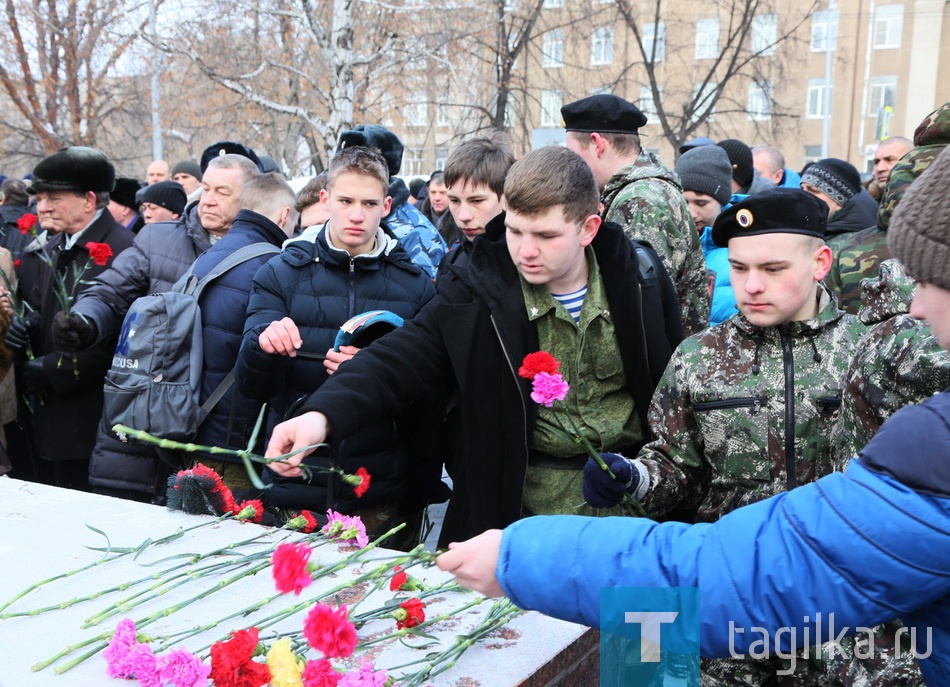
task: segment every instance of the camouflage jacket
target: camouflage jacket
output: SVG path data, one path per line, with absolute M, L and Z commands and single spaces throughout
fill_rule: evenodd
M 863 282 L 863 306 L 859 317 L 870 329 L 856 349 L 845 380 L 841 411 L 833 445 L 836 469 L 843 470 L 851 458 L 859 453 L 887 418 L 903 406 L 918 403 L 950 386 L 950 353 L 942 349 L 926 324 L 911 317 L 908 313 L 915 285 L 895 259 L 881 263 L 879 279 Z
M 858 232 L 843 235 L 832 245 L 834 255 L 831 269 L 825 279 L 825 284 L 837 296 L 841 309 L 852 314 L 858 314 L 861 304 L 861 282 L 865 279 L 877 277 L 880 262 L 892 257 L 887 245 L 887 232 L 876 225 Z
M 628 238 L 646 241 L 656 250 L 675 285 L 679 302 L 684 333 L 689 336 L 708 327 L 710 310 L 709 291 L 704 258 L 697 233 L 676 174 L 660 162 L 654 154 L 643 151 L 635 162 L 621 168 L 607 182 L 601 196 L 604 207 L 603 218 L 622 225 Z
M 650 425 L 657 438 L 639 451 L 638 458 L 649 473 L 650 486 L 642 502 L 648 512 L 659 516 L 675 508 L 697 511 L 698 521 L 714 521 L 734 509 L 814 480 L 832 471 L 831 432 L 838 415 L 842 380 L 853 349 L 865 328 L 855 317 L 839 311 L 829 291 L 819 289 L 819 314 L 813 319 L 767 328 L 754 327 L 742 314 L 683 341 L 674 354 L 654 394 L 649 414 Z

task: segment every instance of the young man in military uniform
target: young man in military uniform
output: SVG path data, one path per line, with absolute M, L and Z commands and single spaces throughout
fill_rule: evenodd
M 673 355 L 651 403 L 650 426 L 656 436 L 633 460 L 619 456 L 605 457 L 617 480 L 613 480 L 592 461 L 585 468 L 584 494 L 589 504 L 604 507 L 619 501 L 625 491 L 639 497 L 648 512 L 661 516 L 675 507 L 696 512 L 697 521 L 712 522 L 736 509 L 814 480 L 832 471 L 831 440 L 841 396 L 841 380 L 863 327 L 853 316 L 842 314 L 830 292 L 820 283 L 831 265 L 831 251 L 823 241 L 827 217 L 826 205 L 798 189 L 774 189 L 749 197 L 721 214 L 713 226 L 713 242 L 728 247 L 732 282 L 740 314 L 684 341 Z M 778 660 L 758 661 L 718 661 L 703 668 L 719 684 L 762 684 L 784 667 Z M 812 673 L 822 671 L 799 659 L 793 684 L 815 684 Z
M 684 331 L 688 336 L 708 327 L 710 307 L 709 293 L 703 252 L 677 176 L 652 153 L 642 150 L 638 130 L 647 123 L 647 118 L 636 106 L 614 95 L 603 94 L 593 96 L 565 105 L 561 111 L 567 133 L 566 146 L 581 156 L 590 167 L 601 193 L 603 220 L 621 225 L 628 238 L 646 241 L 657 251 L 676 288 Z

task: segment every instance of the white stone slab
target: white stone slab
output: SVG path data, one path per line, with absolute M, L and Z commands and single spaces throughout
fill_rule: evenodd
M 86 525 L 106 531 L 115 547 L 136 546 L 147 538 L 157 539 L 212 518 L 167 511 L 157 507 L 0 477 L 0 604 L 36 580 L 78 568 L 102 556 L 85 547 L 103 547 L 106 542 Z M 111 630 L 124 615 L 137 619 L 191 597 L 233 572 L 203 577 L 86 630 L 80 627 L 85 618 L 116 600 L 116 594 L 41 615 L 0 620 L 0 687 L 90 687 L 131 682 L 108 679 L 101 654 L 58 676 L 50 668 L 32 673 L 29 667 L 69 645 Z M 468 650 L 451 670 L 428 683 L 435 685 L 477 685 L 503 687 L 522 683 L 585 633 L 586 628 L 527 612 L 511 622 L 504 632 Z M 267 532 L 266 547 L 289 533 L 233 522 L 222 522 L 188 533 L 174 543 L 149 549 L 137 562 L 128 557 L 52 584 L 18 601 L 8 611 L 27 610 L 60 602 L 146 576 L 171 565 L 171 561 L 152 568 L 143 565 L 174 554 L 207 552 Z M 212 594 L 141 630 L 151 635 L 163 635 L 208 623 L 276 593 L 269 568 Z M 318 581 L 299 596 L 285 595 L 247 618 L 232 620 L 183 644 L 195 651 L 276 611 L 308 599 L 372 568 L 367 560 Z M 474 629 L 492 604 L 489 600 L 428 630 L 447 647 L 457 635 Z M 426 653 L 389 640 L 373 652 L 377 668 L 389 668 L 421 657 Z M 460 607 L 476 595 L 451 591 L 427 602 L 427 618 Z M 355 549 L 332 544 L 317 548 L 313 559 L 324 564 L 335 562 Z M 386 585 L 357 606 L 356 613 L 371 610 L 393 596 Z M 451 578 L 434 567 L 409 571 L 432 586 Z M 360 632 L 360 637 L 387 633 L 395 627 L 392 619 L 369 622 Z M 303 613 L 276 627 L 295 630 L 301 627 Z M 380 549 L 368 555 L 369 559 L 388 558 L 399 553 Z

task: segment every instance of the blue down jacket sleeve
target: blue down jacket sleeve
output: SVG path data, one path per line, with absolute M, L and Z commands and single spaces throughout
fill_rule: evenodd
M 518 606 L 598 628 L 600 587 L 700 587 L 702 655 L 713 657 L 730 655 L 730 641 L 738 652 L 747 653 L 750 644 L 763 636 L 747 629 L 763 628 L 773 640 L 779 627 L 797 628 L 800 639 L 806 626 L 816 638 L 816 614 L 821 613 L 822 638 L 828 638 L 830 615 L 837 635 L 843 627 L 868 627 L 899 616 L 916 634 L 919 652 L 925 652 L 928 632 L 932 632 L 929 657 L 920 661 L 928 685 L 950 685 L 950 499 L 915 491 L 888 475 L 870 470 L 858 460 L 852 461 L 846 473 L 836 473 L 785 494 L 737 510 L 713 524 L 688 525 L 629 518 L 534 517 L 512 524 L 504 533 L 496 574 L 503 589 Z M 730 622 L 748 631 L 740 634 L 730 631 Z M 948 458 L 947 450 L 934 454 L 934 461 Z

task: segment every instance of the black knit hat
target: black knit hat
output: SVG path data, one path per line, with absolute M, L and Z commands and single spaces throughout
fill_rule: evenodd
M 111 162 L 99 151 L 88 147 L 75 146 L 65 148 L 42 159 L 33 169 L 31 182 L 26 192 L 30 194 L 59 191 L 94 192 L 111 192 L 115 184 L 115 169 Z
M 202 171 L 200 166 L 196 163 L 186 159 L 175 164 L 171 171 L 171 178 L 182 173 L 192 176 L 199 181 L 202 179 Z
M 174 181 L 163 181 L 142 188 L 138 193 L 136 198 L 138 205 L 148 202 L 166 209 L 177 215 L 181 215 L 187 203 L 187 195 L 182 185 Z
M 888 246 L 893 254 L 904 266 L 908 274 L 916 280 L 950 290 L 950 203 L 947 196 L 947 189 L 950 184 L 950 146 L 940 153 L 929 167 L 910 185 L 903 199 L 894 212 L 888 231 Z
M 703 145 L 685 151 L 676 162 L 675 171 L 679 177 L 683 190 L 706 194 L 714 198 L 722 207 L 728 203 L 732 195 L 732 169 L 726 152 L 720 147 L 713 145 Z
M 404 150 L 404 146 L 396 134 L 384 127 L 379 125 L 368 124 L 358 126 L 353 129 L 341 133 L 337 148 L 338 152 L 345 147 L 360 146 L 372 149 L 378 150 L 387 162 L 390 176 L 396 176 L 400 170 Z
M 799 189 L 787 188 L 773 188 L 748 197 L 732 206 L 718 216 L 713 225 L 712 239 L 717 246 L 726 247 L 730 239 L 739 236 L 749 236 L 776 233 L 791 233 L 823 238 L 826 230 L 828 211 L 827 205 L 815 196 Z
M 121 177 L 115 179 L 115 187 L 110 193 L 110 200 L 130 209 L 137 211 L 139 205 L 136 201 L 136 194 L 141 188 L 141 184 L 137 179 Z
M 825 158 L 812 164 L 806 169 L 801 178 L 801 183 L 807 183 L 819 189 L 840 206 L 844 206 L 851 198 L 861 190 L 861 181 L 860 174 L 854 166 L 843 160 L 835 158 Z
M 737 139 L 726 139 L 716 144 L 726 152 L 733 168 L 732 174 L 732 178 L 743 188 L 749 187 L 753 181 L 754 175 L 754 170 L 753 155 L 750 147 L 743 142 Z
M 263 173 L 263 167 L 259 158 L 253 150 L 243 144 L 231 141 L 221 141 L 210 146 L 205 149 L 202 154 L 200 168 L 203 175 L 211 160 L 215 157 L 231 154 L 241 155 L 250 159 Z
M 617 96 L 610 94 L 598 94 L 564 105 L 560 110 L 566 131 L 632 134 L 638 134 L 640 128 L 647 124 L 647 117 L 633 104 Z

